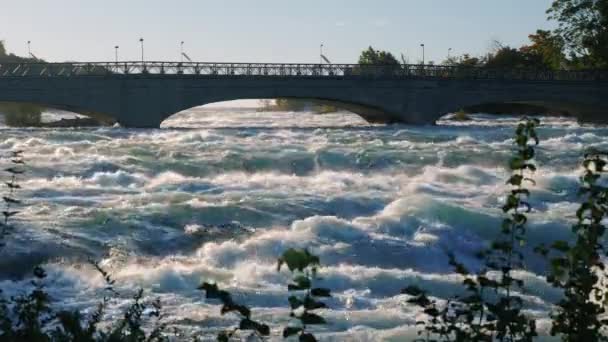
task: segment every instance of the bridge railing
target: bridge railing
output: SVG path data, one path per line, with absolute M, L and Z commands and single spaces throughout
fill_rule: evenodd
M 562 70 L 558 71 L 529 69 L 494 69 L 479 67 L 435 65 L 370 65 L 348 64 L 285 64 L 263 63 L 215 63 L 177 62 L 99 62 L 93 63 L 75 62 L 65 63 L 0 63 L 0 77 L 63 77 L 86 76 L 147 75 L 195 75 L 215 77 L 280 77 L 365 78 L 390 79 L 399 78 L 465 79 L 512 80 L 608 81 L 608 72 L 599 70 L 573 71 Z

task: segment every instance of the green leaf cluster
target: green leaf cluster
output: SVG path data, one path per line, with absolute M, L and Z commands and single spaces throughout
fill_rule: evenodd
M 298 336 L 298 340 L 302 342 L 317 341 L 316 337 L 308 331 L 307 326 L 312 325 L 322 325 L 327 323 L 325 319 L 315 311 L 327 308 L 327 305 L 320 299 L 331 297 L 331 290 L 326 288 L 317 287 L 313 287 L 313 283 L 317 280 L 317 272 L 320 265 L 319 257 L 310 253 L 307 249 L 288 249 L 278 260 L 278 271 L 285 265 L 293 274 L 292 282 L 288 286 L 288 291 L 292 293 L 288 299 L 291 310 L 290 317 L 298 322 L 298 324 L 290 325 L 284 328 L 282 337 L 287 338 L 293 336 Z

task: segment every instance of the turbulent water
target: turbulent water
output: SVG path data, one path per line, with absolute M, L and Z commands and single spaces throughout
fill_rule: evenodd
M 276 337 L 288 318 L 287 271 L 277 272 L 275 259 L 289 247 L 307 247 L 320 256 L 323 266 L 319 285 L 333 289 L 334 296 L 328 302 L 331 310 L 323 313 L 330 323 L 317 331 L 326 340 L 403 340 L 415 336 L 418 311 L 406 303 L 399 290 L 413 283 L 429 290 L 434 297 L 443 298 L 461 292 L 460 278 L 451 271 L 446 255 L 450 251 L 472 268 L 480 265 L 474 254 L 495 236 L 504 214 L 499 209 L 507 191 L 505 162 L 512 153 L 514 118 L 477 115 L 472 122 L 426 127 L 398 125 L 370 126 L 356 116 L 348 114 L 315 115 L 308 113 L 259 113 L 249 109 L 199 108 L 172 117 L 161 130 L 119 129 L 0 129 L 0 152 L 23 149 L 29 166 L 20 196 L 27 202 L 0 260 L 1 288 L 10 293 L 19 293 L 27 287 L 30 268 L 42 261 L 49 274 L 47 284 L 52 297 L 65 307 L 92 309 L 104 293 L 104 282 L 86 260 L 96 259 L 114 275 L 121 297 L 112 298 L 110 315 L 118 315 L 138 287 L 146 289 L 146 299 L 161 298 L 167 322 L 188 333 L 202 331 L 211 334 L 238 322 L 232 315 L 220 316 L 218 303 L 207 301 L 197 287 L 203 281 L 214 281 L 233 292 L 235 300 L 252 306 L 254 319 L 271 323 Z M 608 148 L 607 127 L 582 127 L 570 119 L 543 118 L 537 162 L 528 247 L 567 236 L 574 217 L 581 151 L 587 147 Z M 526 259 L 528 271 L 519 274 L 526 282 L 524 293 L 529 313 L 537 317 L 540 331 L 548 331 L 547 312 L 561 294 L 543 282 L 543 261 L 530 252 Z

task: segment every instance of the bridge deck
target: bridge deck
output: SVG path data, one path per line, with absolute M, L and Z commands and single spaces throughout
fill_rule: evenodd
M 494 69 L 478 67 L 435 65 L 370 65 L 348 64 L 287 64 L 265 63 L 216 63 L 174 62 L 70 62 L 68 63 L 0 63 L 0 77 L 62 77 L 85 76 L 154 75 L 182 75 L 224 77 L 236 76 L 245 77 L 329 78 L 356 78 L 393 79 L 412 78 L 506 80 L 563 81 L 608 81 L 608 71 L 598 70 L 587 70 L 583 71 L 526 69 Z

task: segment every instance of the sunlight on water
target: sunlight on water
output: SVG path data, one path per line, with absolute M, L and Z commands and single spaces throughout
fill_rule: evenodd
M 90 257 L 101 259 L 125 290 L 143 286 L 151 297 L 161 296 L 168 314 L 168 321 L 186 330 L 229 327 L 236 320 L 219 316 L 219 307 L 206 302 L 196 288 L 202 280 L 219 282 L 235 292 L 237 298 L 251 305 L 257 318 L 269 321 L 287 313 L 286 273 L 276 273 L 276 257 L 288 247 L 308 247 L 321 256 L 323 285 L 334 290 L 326 336 L 340 341 L 345 338 L 398 340 L 415 334 L 415 311 L 405 304 L 399 290 L 409 284 L 419 284 L 443 298 L 460 290 L 460 280 L 448 266 L 446 252 L 452 251 L 471 268 L 479 266 L 474 253 L 493 237 L 503 217 L 499 208 L 507 189 L 505 164 L 511 152 L 513 127 L 518 118 L 478 115 L 466 123 L 441 122 L 440 126 L 428 127 L 368 125 L 356 115 L 344 113 L 325 115 L 280 112 L 262 113 L 250 108 L 202 108 L 185 111 L 165 121 L 161 130 L 118 129 L 114 128 L 49 130 L 0 128 L 0 150 L 25 149 L 30 168 L 22 194 L 28 205 L 7 250 L 8 257 L 0 261 L 1 271 L 17 277 L 43 260 L 50 274 L 51 296 L 76 299 L 62 304 L 72 307 L 92 306 L 103 290 L 103 281 L 85 262 Z M 569 118 L 543 118 L 535 187 L 531 201 L 534 208 L 529 226 L 530 248 L 544 240 L 567 236 L 574 212 L 582 147 L 608 148 L 607 127 L 582 127 Z M 539 317 L 539 328 L 546 332 L 548 324 L 543 318 L 558 295 L 537 273 L 543 261 L 530 252 L 525 293 L 530 313 Z M 3 282 L 2 288 L 17 292 L 22 283 Z

